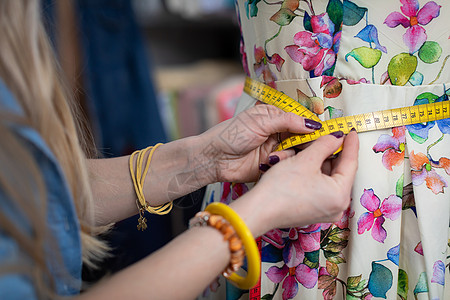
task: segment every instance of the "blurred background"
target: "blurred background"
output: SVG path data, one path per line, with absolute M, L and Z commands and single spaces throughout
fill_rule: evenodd
M 240 32 L 232 0 L 43 0 L 42 4 L 46 25 L 62 68 L 77 99 L 85 112 L 93 131 L 98 148 L 103 157 L 112 157 L 130 154 L 134 151 L 158 143 L 198 134 L 233 115 L 237 101 L 242 92 L 245 75 L 241 65 L 239 50 Z M 84 271 L 83 278 L 88 282 L 94 282 L 105 275 L 123 268 L 156 250 L 187 228 L 187 222 L 200 208 L 203 190 L 194 193 L 176 201 L 174 210 L 167 216 L 146 215 L 150 227 L 144 232 L 136 230 L 137 216 L 116 224 L 114 230 L 105 238 L 112 244 L 114 256 L 106 261 L 95 271 Z

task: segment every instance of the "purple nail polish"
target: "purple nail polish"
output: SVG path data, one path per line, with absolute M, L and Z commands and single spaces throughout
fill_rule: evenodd
M 271 167 L 267 164 L 261 164 L 260 163 L 259 168 L 262 172 L 265 172 Z
M 319 122 L 309 119 L 306 118 L 304 119 L 305 125 L 307 128 L 317 130 L 321 128 L 322 126 L 323 125 Z
M 333 132 L 329 134 L 337 138 L 342 138 L 344 135 L 343 131 L 335 131 L 337 132 Z
M 279 156 L 275 155 L 271 155 L 273 156 L 269 156 L 269 164 L 272 165 L 273 165 L 279 162 L 280 160 Z
M 353 127 L 350 131 L 355 131 L 357 130 Z

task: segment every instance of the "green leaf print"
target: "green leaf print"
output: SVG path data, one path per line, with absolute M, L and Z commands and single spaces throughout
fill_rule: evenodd
M 281 26 L 284 26 L 289 25 L 296 16 L 296 14 L 292 11 L 290 9 L 284 8 L 282 8 L 269 19 Z
M 343 6 L 341 1 L 339 0 L 330 0 L 327 6 L 326 12 L 335 26 L 335 30 L 333 31 L 337 32 L 340 30 L 343 19 Z
M 311 17 L 305 10 L 303 21 L 303 25 L 305 30 L 308 31 L 313 32 L 313 29 L 311 23 Z
M 436 42 L 432 41 L 426 41 L 421 47 L 419 50 L 418 55 L 421 60 L 426 63 L 430 64 L 438 61 L 442 53 L 442 49 L 440 45 Z
M 350 231 L 348 228 L 340 229 L 339 227 L 335 227 L 330 233 L 327 238 L 334 242 L 339 243 L 343 241 L 347 241 L 350 233 Z
M 419 277 L 419 279 L 415 287 L 414 292 L 415 295 L 419 293 L 423 293 L 428 292 L 428 290 L 427 277 L 426 272 L 422 272 Z
M 257 4 L 262 0 L 249 0 L 245 2 L 245 6 L 247 18 L 254 17 L 256 17 L 258 13 L 258 9 Z
M 338 243 L 332 242 L 331 242 L 324 246 L 323 249 L 323 250 L 327 251 L 336 252 L 334 253 L 339 253 L 347 246 L 348 242 L 348 240 L 344 240 Z
M 348 277 L 347 282 L 347 288 L 350 290 L 357 290 L 357 288 L 361 280 L 362 276 L 363 275 L 358 275 L 360 276 L 354 276 Z
M 420 144 L 422 144 L 428 139 L 425 139 L 419 136 L 412 132 L 409 132 L 410 135 L 413 140 Z
M 409 80 L 409 83 L 414 86 L 422 85 L 424 77 L 423 74 L 417 71 L 415 71 L 411 76 Z
M 336 264 L 345 263 L 346 261 L 344 257 L 343 258 L 343 254 L 338 252 L 324 251 L 324 255 L 327 260 L 331 262 Z
M 407 299 L 408 287 L 408 276 L 406 272 L 404 270 L 400 269 L 399 268 L 398 279 L 398 287 L 397 292 L 400 298 L 403 299 Z
M 386 299 L 386 294 L 392 286 L 393 282 L 393 276 L 391 271 L 386 267 L 376 262 L 372 262 L 372 270 L 369 277 L 368 289 L 374 297 L 378 297 Z
M 403 86 L 408 82 L 412 75 L 416 71 L 417 65 L 417 57 L 413 56 L 408 53 L 400 53 L 392 58 L 388 66 L 388 72 L 390 80 L 393 85 Z
M 364 16 L 367 11 L 367 8 L 361 7 L 360 7 L 352 2 L 347 0 L 344 0 L 343 3 L 344 11 L 343 20 L 343 24 L 347 26 L 353 26 L 360 22 L 360 21 Z
M 354 58 L 364 67 L 369 69 L 370 68 L 374 67 L 379 61 L 381 57 L 382 53 L 380 50 L 371 48 L 364 46 L 362 47 L 356 48 L 354 49 L 345 56 L 346 61 L 348 61 L 348 56 L 350 56 Z
M 402 198 L 403 194 L 404 175 L 402 174 L 400 178 L 397 180 L 396 187 L 396 195 L 401 198 Z
M 305 253 L 304 264 L 313 269 L 317 269 L 319 266 L 319 250 L 318 250 L 311 252 L 307 252 Z

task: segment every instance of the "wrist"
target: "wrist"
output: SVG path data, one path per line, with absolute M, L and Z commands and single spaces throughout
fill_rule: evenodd
M 205 148 L 203 139 L 199 136 L 192 136 L 161 145 L 154 153 L 144 186 L 144 194 L 148 196 L 148 202 L 153 206 L 160 205 L 188 194 L 203 187 L 210 183 L 215 182 L 216 176 L 215 168 L 210 165 L 214 164 L 208 156 Z
M 273 228 L 271 225 L 271 220 L 270 216 L 266 216 L 266 212 L 268 211 L 266 202 L 263 201 L 264 195 L 260 193 L 256 187 L 242 196 L 237 200 L 231 203 L 230 206 L 232 208 L 239 214 L 246 224 L 252 233 L 255 238 L 264 234 Z
M 193 147 L 195 153 L 192 159 L 195 170 L 196 176 L 199 176 L 204 181 L 205 185 L 217 182 L 220 180 L 218 174 L 220 174 L 219 165 L 220 158 L 223 152 L 222 150 L 215 141 L 214 137 L 210 135 L 208 131 L 200 135 L 193 137 Z

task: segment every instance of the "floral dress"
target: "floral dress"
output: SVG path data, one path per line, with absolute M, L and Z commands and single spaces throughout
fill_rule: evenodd
M 369 132 L 360 133 L 359 167 L 352 191 L 352 203 L 339 222 L 332 224 L 314 224 L 306 227 L 275 229 L 262 236 L 262 254 L 261 299 L 450 299 L 449 287 L 450 279 L 449 274 L 450 168 L 450 119 L 441 120 Z M 428 103 L 447 101 L 450 94 L 450 3 L 446 0 L 351 0 L 238 0 L 236 4 L 242 33 L 241 48 L 244 69 L 250 77 L 265 83 L 297 100 L 324 120 L 344 116 Z M 251 184 L 222 183 L 209 186 L 204 204 L 214 201 L 229 203 L 251 188 Z M 211 284 L 202 297 L 221 299 L 249 299 L 249 292 L 240 290 L 221 278 Z M 255 104 L 255 100 L 243 94 L 237 111 Z

